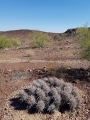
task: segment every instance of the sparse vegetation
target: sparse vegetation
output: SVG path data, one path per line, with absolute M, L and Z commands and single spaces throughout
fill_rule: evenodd
M 90 30 L 89 30 L 87 25 L 87 24 L 83 26 L 85 27 L 78 28 L 77 31 L 77 39 L 82 49 L 83 49 L 81 53 L 81 56 L 86 59 L 90 60 Z
M 28 88 L 24 90 L 23 90 L 19 93 L 19 97 L 20 101 L 22 104 L 22 106 L 24 102 L 25 104 L 26 102 L 28 110 L 33 109 L 34 107 L 35 111 L 39 112 L 55 113 L 56 110 L 59 110 L 61 112 L 67 111 L 71 111 L 75 109 L 80 107 L 81 105 L 81 99 L 79 95 L 78 90 L 77 88 L 72 86 L 70 83 L 65 83 L 61 78 L 60 80 L 54 77 L 55 78 L 51 78 L 52 77 L 48 78 L 44 78 L 41 80 L 42 79 L 34 80 L 32 84 L 29 88 Z
M 0 36 L 0 48 L 10 47 L 15 46 L 16 46 L 20 45 L 20 41 L 17 39 L 12 38 L 8 38 L 5 36 Z
M 32 40 L 32 42 L 30 46 L 33 48 L 44 47 L 51 45 L 50 44 L 50 39 L 51 39 L 47 33 L 39 32 L 41 31 L 32 31 L 32 34 L 31 32 L 30 36 Z

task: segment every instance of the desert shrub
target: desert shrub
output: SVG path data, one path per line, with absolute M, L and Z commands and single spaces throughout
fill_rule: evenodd
M 17 46 L 21 44 L 20 40 L 15 38 L 11 38 L 11 39 L 13 46 Z
M 80 53 L 83 59 L 84 58 L 90 60 L 90 31 L 87 24 L 86 24 L 82 27 L 77 29 L 76 34 L 77 32 L 77 38 L 76 36 L 78 43 L 79 41 L 80 47 L 81 45 L 82 51 Z
M 17 39 L 12 38 L 8 38 L 5 36 L 0 36 L 0 48 L 10 47 L 15 46 L 16 46 L 20 45 L 20 41 Z
M 81 51 L 81 54 L 82 58 L 86 59 L 90 61 L 90 46 L 88 46 L 85 50 Z
M 75 87 L 70 84 L 65 82 L 61 79 L 60 80 L 54 77 L 52 78 L 44 78 L 41 80 L 42 79 L 34 80 L 32 83 L 30 87 L 26 89 L 21 91 L 19 94 L 19 98 L 21 103 L 23 103 L 27 104 L 28 111 L 29 110 L 33 108 L 35 108 L 35 111 L 40 112 L 56 113 L 54 112 L 57 110 L 62 112 L 67 111 L 71 111 L 80 107 L 81 105 L 81 99 L 79 95 L 79 90 Z M 36 85 L 35 83 L 36 81 Z
M 32 31 L 32 34 L 31 32 L 30 36 L 32 40 L 32 42 L 30 46 L 33 48 L 44 47 L 51 45 L 50 44 L 50 39 L 51 39 L 48 34 L 43 32 L 37 31 Z

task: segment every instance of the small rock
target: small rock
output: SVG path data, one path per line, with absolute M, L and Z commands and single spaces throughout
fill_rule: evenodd
M 61 50 L 63 50 L 62 46 L 60 49 Z
M 5 112 L 7 109 L 8 108 L 4 108 Z
M 86 113 L 89 114 L 90 110 L 88 109 L 87 108 Z
M 26 70 L 29 72 L 32 72 L 32 70 L 30 69 Z
M 28 75 L 27 72 L 18 72 L 14 74 L 14 76 L 9 80 L 16 80 L 27 79 Z
M 8 72 L 11 72 L 13 70 L 8 70 Z
M 54 46 L 53 50 L 57 50 L 56 46 L 55 48 Z
M 73 83 L 78 84 L 79 80 L 73 80 Z
M 44 65 L 43 70 L 46 71 L 46 66 L 45 67 Z
M 26 54 L 22 57 L 30 57 L 32 55 L 28 54 Z
M 36 68 L 33 68 L 33 72 L 35 69 Z
M 3 49 L 6 51 L 7 51 L 10 49 L 8 48 Z
M 69 70 L 72 68 L 68 67 L 68 71 Z
M 46 69 L 46 66 L 44 66 L 43 69 Z
M 23 47 L 19 46 L 16 48 L 17 50 L 22 49 L 22 48 Z
M 8 70 L 7 72 L 5 69 L 4 74 L 8 74 Z

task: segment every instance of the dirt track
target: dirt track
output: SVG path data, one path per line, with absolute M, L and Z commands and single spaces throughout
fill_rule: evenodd
M 65 60 L 61 59 L 63 60 L 53 61 L 39 60 L 30 60 L 32 61 L 17 59 L 13 59 L 9 60 L 0 60 L 0 69 L 5 69 L 3 68 L 10 69 L 19 69 L 23 67 L 25 69 L 26 67 L 26 70 L 29 65 L 30 67 L 30 69 L 35 68 L 43 68 L 44 66 L 48 67 L 54 64 L 55 67 L 55 65 L 58 66 L 56 65 L 61 66 L 68 68 L 70 67 L 71 68 L 88 68 L 90 64 L 87 60 L 79 60 L 75 59 L 77 60 L 73 59 L 75 60 L 71 59 L 65 59 L 67 60 L 63 59 Z

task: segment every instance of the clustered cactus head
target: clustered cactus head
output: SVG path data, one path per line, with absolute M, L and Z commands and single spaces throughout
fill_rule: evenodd
M 55 113 L 56 110 L 63 112 L 67 110 L 68 111 L 73 110 L 80 107 L 81 105 L 81 98 L 79 97 L 79 93 L 77 88 L 73 86 L 69 83 L 64 82 L 62 79 L 58 79 L 54 77 L 55 78 L 46 78 L 35 80 L 34 80 L 29 88 L 21 91 L 19 94 L 20 102 L 22 103 L 26 103 L 27 105 L 28 110 L 30 110 L 34 108 L 36 111 L 37 112 L 45 112 L 45 111 L 49 113 Z

